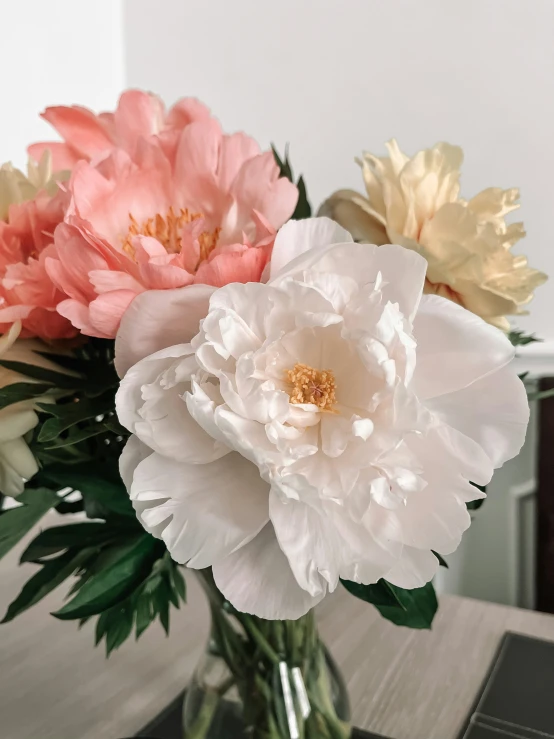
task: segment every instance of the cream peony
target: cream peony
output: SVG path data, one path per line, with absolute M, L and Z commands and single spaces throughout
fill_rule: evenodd
M 164 540 L 174 560 L 196 569 L 211 566 L 218 588 L 237 609 L 268 619 L 297 619 L 337 586 L 340 577 L 369 585 L 382 578 L 407 589 L 421 586 L 432 578 L 439 564 L 432 551 L 447 554 L 455 550 L 470 522 L 465 503 L 483 495 L 469 481 L 485 485 L 496 468 L 519 451 L 525 436 L 529 410 L 524 387 L 509 364 L 515 352 L 504 335 L 461 307 L 436 296 L 422 296 L 427 263 L 417 253 L 398 246 L 375 247 L 353 243 L 350 234 L 325 217 L 286 224 L 277 234 L 268 284 L 230 284 L 218 290 L 200 285 L 172 291 L 153 291 L 137 296 L 124 318 L 116 343 L 116 360 L 123 377 L 116 401 L 120 421 L 133 433 L 121 458 L 121 471 L 140 520 L 148 531 Z
M 514 256 L 509 249 L 525 234 L 522 223 L 506 224 L 504 217 L 518 207 L 519 190 L 513 189 L 487 188 L 467 202 L 459 197 L 459 180 L 463 154 L 460 148 L 443 143 L 419 152 L 411 159 L 402 152 L 394 139 L 387 144 L 389 157 L 380 157 L 365 153 L 361 164 L 367 192 L 367 198 L 351 190 L 339 190 L 320 207 L 320 214 L 330 216 L 350 230 L 357 241 L 377 244 L 398 243 L 421 254 L 429 263 L 424 291 L 446 297 L 463 306 L 492 324 L 506 331 L 511 327 L 506 316 L 525 313 L 522 309 L 533 298 L 533 291 L 547 279 L 546 274 L 527 267 L 527 259 L 522 255 Z
M 8 162 L 0 166 L 0 220 L 7 221 L 10 205 L 15 204 L 20 204 L 34 198 L 41 190 L 52 196 L 58 191 L 58 182 L 68 177 L 66 172 L 52 173 L 51 156 L 50 151 L 44 151 L 39 162 L 29 159 L 28 168 L 26 175 Z
M 38 423 L 38 417 L 35 411 L 37 403 L 51 401 L 51 396 L 45 395 L 31 400 L 25 400 L 0 409 L 0 492 L 12 497 L 19 495 L 24 489 L 25 481 L 31 478 L 38 470 L 38 464 L 26 441 L 26 437 Z M 9 332 L 0 337 L 0 359 L 21 362 L 58 370 L 58 367 L 35 352 L 46 350 L 46 346 L 37 340 L 29 339 L 17 340 L 21 329 L 21 322 L 15 322 Z M 0 366 L 0 388 L 19 382 L 33 382 L 33 380 Z

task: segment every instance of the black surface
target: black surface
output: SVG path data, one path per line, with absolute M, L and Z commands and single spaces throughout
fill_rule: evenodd
M 554 643 L 508 632 L 503 639 L 489 675 L 484 685 L 479 699 L 461 739 L 554 739 Z
M 163 711 L 159 716 L 136 735 L 135 739 L 182 739 L 182 709 L 183 693 L 178 698 Z M 353 729 L 352 739 L 386 739 L 378 735 L 355 729 Z

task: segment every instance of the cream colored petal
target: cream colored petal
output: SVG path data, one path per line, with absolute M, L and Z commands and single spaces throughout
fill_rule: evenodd
M 375 215 L 371 215 L 368 211 L 370 207 L 368 202 L 365 209 L 360 203 L 362 197 L 352 191 L 339 191 L 332 196 L 322 204 L 318 212 L 318 216 L 326 216 L 336 221 L 350 232 L 355 241 L 380 245 L 388 242 L 386 229 Z

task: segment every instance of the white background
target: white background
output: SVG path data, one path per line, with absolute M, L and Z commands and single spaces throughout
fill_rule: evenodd
M 443 139 L 461 145 L 466 153 L 462 184 L 464 196 L 488 186 L 521 187 L 523 205 L 520 211 L 529 235 L 520 248 L 528 254 L 532 265 L 554 275 L 554 84 L 554 0 L 280 0 L 271 4 L 260 0 L 126 0 L 127 83 L 157 91 L 169 102 L 183 95 L 198 95 L 212 108 L 228 130 L 244 129 L 265 145 L 274 140 L 280 149 L 289 141 L 295 170 L 305 173 L 311 198 L 316 204 L 338 187 L 362 188 L 361 176 L 353 160 L 363 149 L 382 153 L 384 142 L 394 135 L 409 154 Z M 554 338 L 554 283 L 539 289 L 530 318 L 517 321 L 547 337 Z
M 442 139 L 462 145 L 466 153 L 462 186 L 464 196 L 490 185 L 521 187 L 523 206 L 520 213 L 529 233 L 520 248 L 529 255 L 532 265 L 554 275 L 554 49 L 554 1 L 546 0 L 281 0 L 272 4 L 258 0 L 20 0 L 2 4 L 2 114 L 0 118 L 0 162 L 9 159 L 23 165 L 27 143 L 50 136 L 46 125 L 37 115 L 47 104 L 80 103 L 98 110 L 113 108 L 118 93 L 126 84 L 158 91 L 169 103 L 186 94 L 203 98 L 230 131 L 244 129 L 266 146 L 273 140 L 280 149 L 289 141 L 294 169 L 305 174 L 311 199 L 316 204 L 338 187 L 363 188 L 354 157 L 365 149 L 382 153 L 384 142 L 394 135 L 409 154 Z M 518 323 L 554 340 L 554 283 L 539 289 L 530 318 Z
M 123 44 L 123 12 L 121 0 L 2 0 L 0 19 L 3 33 L 0 45 L 1 93 L 0 136 L 0 162 L 11 161 L 22 168 L 27 162 L 26 147 L 31 141 L 55 139 L 48 124 L 39 118 L 39 113 L 48 105 L 79 103 L 95 109 L 111 109 L 125 84 Z

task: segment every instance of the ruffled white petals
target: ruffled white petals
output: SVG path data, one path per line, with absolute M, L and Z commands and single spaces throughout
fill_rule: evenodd
M 451 302 L 435 296 L 423 296 L 421 307 L 414 322 L 414 334 L 417 344 L 417 365 L 414 373 L 413 388 L 419 397 L 427 400 L 462 389 L 478 379 L 498 370 L 510 362 L 515 354 L 514 348 L 505 335 L 476 316 Z
M 119 470 L 122 480 L 128 491 L 130 491 L 133 479 L 134 472 L 136 468 L 144 459 L 152 454 L 152 450 L 147 446 L 135 435 L 131 435 L 124 447 L 119 460 Z
M 210 464 L 198 465 L 181 464 L 155 453 L 142 461 L 135 470 L 131 487 L 131 499 L 136 506 L 140 506 L 140 519 L 147 530 L 163 539 L 173 559 L 194 568 L 204 568 L 212 565 L 248 542 L 261 530 L 268 520 L 268 486 L 260 478 L 256 468 L 236 454 L 230 454 Z
M 115 351 L 115 364 L 119 376 L 123 377 L 129 368 L 140 360 L 166 347 L 191 341 L 198 331 L 200 320 L 207 314 L 209 299 L 216 288 L 198 284 L 170 290 L 149 290 L 137 296 L 126 310 L 116 338 Z
M 315 597 L 299 586 L 285 556 L 280 548 L 270 523 L 249 543 L 213 566 L 213 573 L 216 584 L 224 596 L 231 601 L 237 610 L 266 619 L 297 619 L 304 615 L 322 600 L 324 592 Z
M 420 550 L 409 547 L 405 547 L 400 560 L 392 569 L 387 572 L 385 579 L 392 584 L 402 588 L 412 589 L 422 587 L 436 575 L 439 567 L 439 562 L 436 556 L 430 550 Z
M 120 422 L 139 437 L 141 441 L 155 451 L 179 462 L 202 464 L 213 461 L 228 453 L 228 447 L 209 436 L 189 413 L 185 395 L 190 388 L 192 374 L 197 368 L 196 362 L 191 353 L 190 345 L 184 344 L 164 349 L 140 361 L 129 370 L 121 382 L 116 398 L 116 408 Z M 182 441 L 183 432 L 188 439 L 185 445 Z
M 230 284 L 214 293 L 198 334 L 188 343 L 175 345 L 140 361 L 127 372 L 118 395 L 118 411 L 123 423 L 141 440 L 126 447 L 121 470 L 143 526 L 164 540 L 173 558 L 192 567 L 212 566 L 217 586 L 236 608 L 266 618 L 298 618 L 336 586 L 341 578 L 369 585 L 384 577 L 401 587 L 420 587 L 435 574 L 438 562 L 432 551 L 447 554 L 455 550 L 471 520 L 465 504 L 484 495 L 471 482 L 486 485 L 495 467 L 517 452 L 523 440 L 528 417 L 524 391 L 509 365 L 514 350 L 501 333 L 454 303 L 432 296 L 421 299 L 426 265 L 418 253 L 395 246 L 373 247 L 348 241 L 334 245 L 329 239 L 345 237 L 331 221 L 314 220 L 285 226 L 277 238 L 281 255 L 296 256 L 267 284 Z M 456 153 L 443 146 L 438 153 L 407 168 L 403 179 L 411 186 L 429 188 L 426 166 L 442 181 L 435 197 L 448 198 L 458 185 L 450 167 Z M 391 147 L 392 165 L 400 170 L 406 165 L 400 151 Z M 432 203 L 406 213 L 413 226 Z M 389 191 L 383 201 L 392 202 L 399 192 Z M 390 165 L 375 162 L 376 172 Z
M 338 243 L 345 243 L 353 241 L 351 234 L 330 218 L 321 217 L 305 219 L 300 221 L 290 221 L 282 227 L 276 237 L 273 249 L 270 271 L 270 279 L 276 278 L 280 270 L 299 256 L 310 250 Z
M 456 392 L 445 394 L 428 402 L 428 407 L 449 425 L 475 442 L 477 447 L 485 452 L 490 460 L 492 467 L 497 468 L 518 454 L 525 440 L 529 416 L 529 408 L 526 390 L 522 382 L 510 367 L 503 367 L 498 371 L 481 378 L 470 385 Z M 481 482 L 472 478 L 474 482 Z

